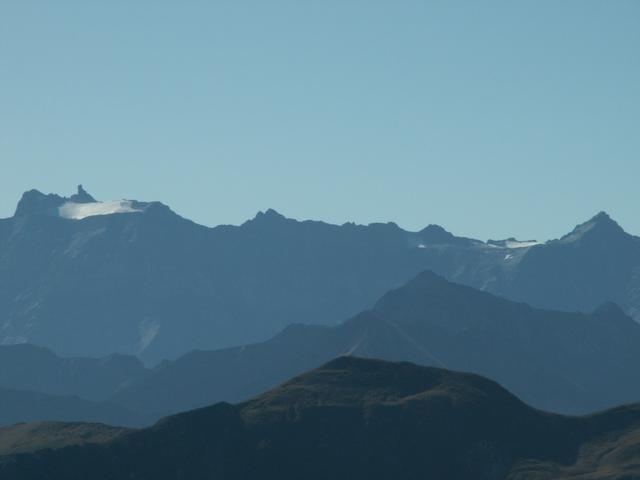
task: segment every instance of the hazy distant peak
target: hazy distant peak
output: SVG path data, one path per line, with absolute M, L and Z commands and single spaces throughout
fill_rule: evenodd
M 615 222 L 606 212 L 601 211 L 589 220 L 576 226 L 573 231 L 560 239 L 562 243 L 570 243 L 582 241 L 589 238 L 597 238 L 601 240 L 606 240 L 617 237 L 621 235 L 628 235 L 617 222 Z
M 263 213 L 264 212 L 260 212 L 256 215 L 259 216 L 263 215 L 268 218 L 277 218 L 284 219 L 285 217 L 274 209 L 270 208 Z
M 424 244 L 447 245 L 468 245 L 477 243 L 481 243 L 478 241 L 473 239 L 462 237 L 458 237 L 453 234 L 442 227 L 434 224 L 430 224 L 419 232 L 418 233 L 419 237 L 425 243 L 418 246 L 424 248 Z
M 265 211 L 259 211 L 251 221 L 253 222 L 268 223 L 274 223 L 284 221 L 288 219 L 286 217 L 275 210 L 270 208 Z
M 593 313 L 596 315 L 605 317 L 609 319 L 616 318 L 627 317 L 627 316 L 623 309 L 616 303 L 611 301 L 607 301 L 602 304 L 595 309 Z M 632 321 L 629 317 L 629 321 Z
M 595 215 L 588 221 L 582 224 L 584 226 L 588 225 L 591 226 L 605 226 L 615 228 L 622 230 L 618 223 L 613 220 L 605 211 L 601 211 Z
M 447 238 L 452 238 L 455 236 L 449 232 L 439 225 L 431 224 L 426 227 L 420 231 L 420 234 L 425 235 L 441 236 Z
M 431 270 L 424 270 L 414 277 L 410 282 L 425 282 L 441 284 L 446 285 L 455 285 L 452 283 L 442 276 L 437 274 Z
M 367 226 L 368 228 L 380 230 L 385 231 L 397 231 L 402 230 L 396 223 L 392 221 L 387 221 L 389 222 L 377 222 L 369 223 Z
M 456 290 L 461 288 L 465 289 L 467 288 L 453 283 L 430 270 L 424 270 L 400 288 L 386 293 L 381 300 L 388 296 L 392 295 L 396 292 L 402 292 L 409 291 L 414 292 L 419 291 L 423 293 L 433 292 L 434 288 L 441 292 L 442 289 L 449 290 Z

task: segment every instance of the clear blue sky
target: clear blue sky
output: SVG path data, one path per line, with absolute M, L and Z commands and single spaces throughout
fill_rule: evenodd
M 640 2 L 636 1 L 375 1 L 119 1 L 55 1 L 3 0 L 0 11 L 0 217 L 10 216 L 21 193 L 30 188 L 70 195 L 80 182 L 96 197 L 161 200 L 183 215 L 203 224 L 239 223 L 270 206 L 291 217 L 365 223 L 392 220 L 411 230 L 435 222 L 454 232 L 484 239 L 511 236 L 544 239 L 558 236 L 604 208 L 631 233 L 640 234 Z

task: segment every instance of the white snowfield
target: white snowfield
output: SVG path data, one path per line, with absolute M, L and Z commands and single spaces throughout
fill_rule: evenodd
M 113 201 L 82 203 L 71 202 L 67 202 L 58 208 L 58 212 L 61 217 L 69 219 L 78 220 L 97 215 L 105 215 L 121 213 L 133 213 L 143 211 L 133 207 L 133 201 L 129 200 L 113 200 Z
M 536 241 L 516 241 L 508 240 L 505 242 L 505 246 L 512 249 L 517 248 L 525 248 L 540 244 L 540 242 Z

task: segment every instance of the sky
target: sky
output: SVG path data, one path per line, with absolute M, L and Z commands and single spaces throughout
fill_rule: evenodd
M 468 1 L 389 0 L 259 1 L 0 0 L 0 217 L 11 217 L 22 192 L 32 188 L 70 196 L 80 182 L 98 199 L 161 200 L 179 214 L 205 225 L 238 224 L 271 207 L 291 218 L 363 223 L 393 221 L 411 231 L 436 222 L 456 234 L 483 239 L 511 237 L 544 240 L 557 237 L 604 209 L 628 231 L 640 235 L 640 2 L 634 0 Z

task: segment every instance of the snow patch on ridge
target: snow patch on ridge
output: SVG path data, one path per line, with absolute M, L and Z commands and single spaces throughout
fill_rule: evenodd
M 527 248 L 536 245 L 540 244 L 540 242 L 536 241 L 524 241 L 510 240 L 506 240 L 505 242 L 505 246 L 512 249 L 517 248 Z
M 128 200 L 112 200 L 114 201 L 79 203 L 68 201 L 58 208 L 58 213 L 61 217 L 69 219 L 78 220 L 97 215 L 105 215 L 121 213 L 132 213 L 141 212 L 142 210 L 133 206 L 134 201 Z

